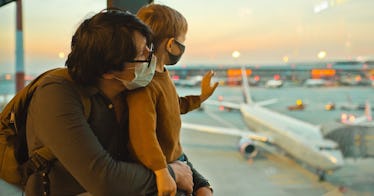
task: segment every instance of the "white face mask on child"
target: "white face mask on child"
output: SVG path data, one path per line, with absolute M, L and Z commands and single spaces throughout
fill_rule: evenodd
M 145 62 L 140 65 L 136 66 L 135 69 L 134 73 L 135 75 L 134 79 L 131 81 L 124 80 L 117 77 L 114 78 L 122 82 L 125 87 L 129 90 L 133 90 L 138 88 L 147 86 L 151 81 L 154 75 L 156 67 L 156 63 L 157 59 L 155 55 L 152 55 L 151 61 L 149 62 Z

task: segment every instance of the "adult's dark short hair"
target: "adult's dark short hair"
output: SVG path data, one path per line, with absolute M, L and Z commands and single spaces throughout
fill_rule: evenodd
M 146 37 L 147 42 L 151 42 L 151 32 L 149 28 L 134 15 L 126 11 L 114 8 L 108 8 L 95 15 L 94 16 L 83 21 L 78 28 L 72 38 L 71 47 L 71 51 L 65 63 L 73 80 L 83 85 L 94 85 L 103 74 L 112 71 L 122 71 L 124 67 L 124 62 L 132 60 L 137 56 L 137 52 L 134 37 L 134 32 L 137 31 Z

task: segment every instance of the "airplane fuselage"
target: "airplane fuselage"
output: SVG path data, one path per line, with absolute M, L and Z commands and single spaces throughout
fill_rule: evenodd
M 245 122 L 250 129 L 257 132 L 262 133 L 272 138 L 274 144 L 285 150 L 287 153 L 312 167 L 322 170 L 334 170 L 342 166 L 343 160 L 340 150 L 333 148 L 337 145 L 332 141 L 323 139 L 318 127 L 312 125 L 273 111 L 263 107 L 252 104 L 242 104 L 240 109 Z

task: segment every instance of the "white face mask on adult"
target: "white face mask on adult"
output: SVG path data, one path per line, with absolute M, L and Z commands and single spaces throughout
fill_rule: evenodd
M 142 64 L 137 66 L 134 68 L 135 70 L 134 72 L 135 76 L 133 80 L 131 81 L 124 80 L 117 77 L 114 78 L 122 82 L 125 87 L 129 90 L 133 90 L 138 88 L 147 86 L 151 81 L 153 78 L 155 71 L 156 67 L 156 63 L 157 59 L 155 55 L 152 55 L 151 61 L 149 63 L 147 62 L 142 63 Z

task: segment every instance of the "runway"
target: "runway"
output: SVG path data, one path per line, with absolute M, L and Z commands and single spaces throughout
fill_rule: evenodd
M 319 182 L 317 177 L 311 169 L 293 159 L 278 149 L 270 148 L 271 153 L 261 148 L 259 154 L 251 163 L 244 159 L 237 150 L 238 138 L 228 136 L 204 133 L 187 130 L 182 130 L 181 140 L 185 151 L 192 161 L 197 169 L 209 179 L 215 190 L 215 195 L 282 195 L 286 196 L 293 195 L 374 195 L 374 159 L 360 160 L 346 160 L 345 166 L 332 174 L 328 174 L 326 182 Z M 354 100 L 360 101 L 368 99 L 374 100 L 373 88 L 357 88 L 353 89 L 343 88 L 317 88 L 311 89 L 287 87 L 278 89 L 252 88 L 252 95 L 255 100 L 263 100 L 277 97 L 279 102 L 269 107 L 279 112 L 302 119 L 315 124 L 319 124 L 334 120 L 339 116 L 340 111 L 326 112 L 323 107 L 325 103 L 332 100 L 339 104 L 345 102 L 347 92 L 354 95 Z M 209 107 L 204 111 L 194 111 L 188 114 L 182 115 L 182 121 L 192 123 L 246 129 L 239 112 L 235 111 L 230 112 L 222 111 L 215 107 Z M 218 88 L 211 98 L 216 100 L 218 96 L 224 96 L 225 101 L 243 101 L 238 87 L 223 87 Z M 294 104 L 295 100 L 301 98 L 309 105 L 305 111 L 290 112 L 286 109 L 288 105 Z M 199 94 L 199 88 L 178 88 L 179 95 Z

